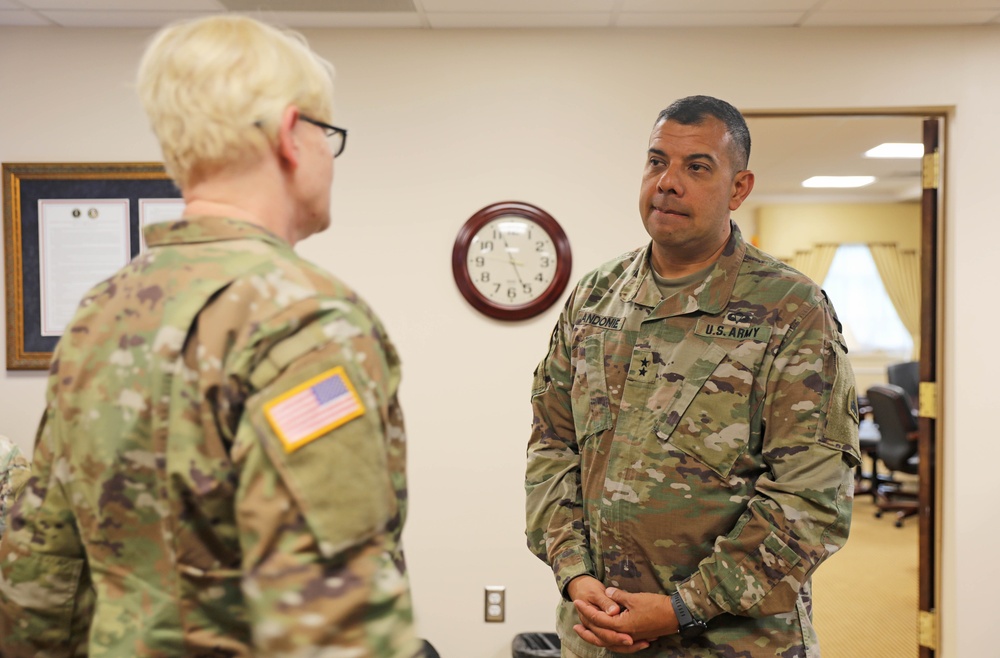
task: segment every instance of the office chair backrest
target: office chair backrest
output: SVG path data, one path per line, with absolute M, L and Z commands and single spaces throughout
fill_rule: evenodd
M 919 388 L 919 361 L 910 361 L 889 365 L 887 368 L 887 377 L 889 383 L 900 387 L 907 393 L 913 403 L 918 402 Z
M 911 473 L 915 473 L 917 468 L 909 461 L 918 451 L 918 442 L 912 438 L 917 429 L 917 423 L 911 409 L 911 403 L 906 392 L 899 386 L 888 384 L 871 386 L 868 390 L 867 396 L 872 407 L 873 420 L 878 427 L 881 436 L 877 451 L 878 457 L 889 470 Z

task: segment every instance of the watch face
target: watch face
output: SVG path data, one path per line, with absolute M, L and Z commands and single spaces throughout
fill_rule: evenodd
M 466 263 L 469 278 L 482 297 L 500 306 L 516 307 L 532 302 L 541 296 L 554 281 L 558 263 L 558 257 L 552 237 L 537 223 L 530 219 L 514 215 L 502 215 L 490 221 L 475 232 L 469 244 Z

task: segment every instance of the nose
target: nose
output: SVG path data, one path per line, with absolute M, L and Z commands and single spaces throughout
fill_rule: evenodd
M 682 191 L 674 164 L 670 164 L 664 169 L 657 181 L 657 188 L 660 193 L 665 194 L 671 193 L 675 195 L 680 195 Z

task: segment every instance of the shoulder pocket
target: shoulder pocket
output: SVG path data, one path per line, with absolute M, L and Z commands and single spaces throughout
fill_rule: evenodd
M 834 380 L 825 416 L 825 423 L 818 441 L 834 449 L 842 451 L 850 465 L 859 466 L 861 462 L 858 434 L 859 424 L 859 416 L 854 375 L 846 356 L 838 345 L 831 344 L 830 348 L 833 352 L 835 358 L 827 360 L 828 367 L 833 367 L 834 372 L 827 375 Z
M 315 438 L 291 445 L 279 435 L 273 420 L 267 417 L 264 410 L 267 402 L 311 380 L 331 365 L 327 360 L 324 365 L 313 364 L 296 372 L 294 377 L 283 377 L 260 392 L 251 412 L 251 420 L 272 462 L 294 497 L 306 521 L 319 541 L 324 554 L 330 555 L 361 543 L 382 532 L 397 511 L 389 476 L 387 451 L 379 410 L 361 390 L 364 384 L 357 370 L 347 363 L 343 366 L 348 378 L 359 390 L 363 411 Z

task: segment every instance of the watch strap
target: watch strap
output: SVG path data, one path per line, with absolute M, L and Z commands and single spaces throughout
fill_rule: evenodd
M 693 617 L 689 609 L 684 602 L 679 592 L 675 591 L 670 597 L 671 603 L 678 621 L 679 627 L 682 628 L 690 624 L 694 621 Z
M 685 638 L 690 638 L 699 635 L 706 630 L 707 626 L 703 621 L 694 618 L 678 591 L 676 591 L 670 595 L 671 603 L 678 621 L 679 631 L 680 635 Z

